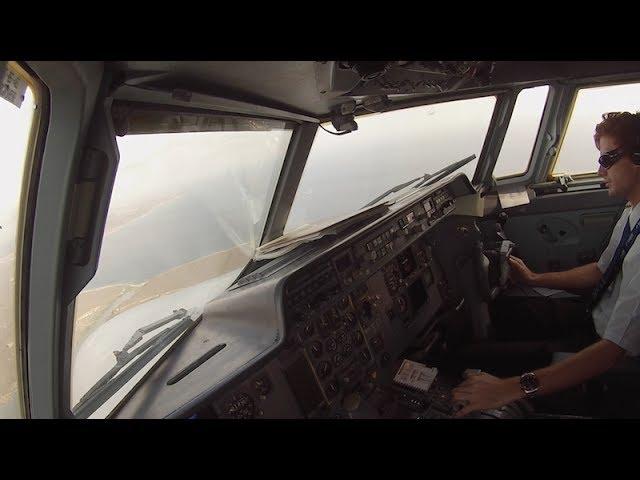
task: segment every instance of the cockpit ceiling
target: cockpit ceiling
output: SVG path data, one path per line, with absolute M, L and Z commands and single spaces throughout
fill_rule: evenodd
M 640 62 L 615 62 L 461 61 L 457 62 L 427 61 L 360 62 L 348 61 L 209 61 L 205 62 L 187 61 L 128 61 L 109 64 L 117 71 L 123 74 L 120 81 L 129 85 L 168 90 L 181 89 L 219 97 L 224 97 L 322 119 L 329 118 L 332 108 L 348 99 L 360 99 L 365 96 L 380 95 L 405 99 L 412 96 L 441 95 L 450 93 L 480 91 L 499 87 L 555 80 L 610 76 L 640 73 Z

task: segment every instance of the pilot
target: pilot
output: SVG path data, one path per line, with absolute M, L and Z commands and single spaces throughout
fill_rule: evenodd
M 533 273 L 520 258 L 509 257 L 512 280 L 531 286 L 558 289 L 593 289 L 588 311 L 592 318 L 595 329 L 593 343 L 579 351 L 545 367 L 510 378 L 498 378 L 483 372 L 472 373 L 452 391 L 453 401 L 462 406 L 455 416 L 464 416 L 475 411 L 497 408 L 522 398 L 545 396 L 570 389 L 625 363 L 640 363 L 636 357 L 640 354 L 640 241 L 635 241 L 640 229 L 640 113 L 621 112 L 604 114 L 603 121 L 596 126 L 594 140 L 600 153 L 598 174 L 603 177 L 609 196 L 624 197 L 630 204 L 623 212 L 613 231 L 608 245 L 598 261 L 563 272 Z

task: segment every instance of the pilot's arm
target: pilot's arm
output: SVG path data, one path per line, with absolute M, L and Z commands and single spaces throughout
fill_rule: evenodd
M 626 214 L 622 215 L 615 226 L 607 246 L 598 261 L 577 267 L 566 271 L 558 272 L 536 273 L 532 272 L 521 259 L 514 256 L 509 256 L 509 262 L 512 281 L 535 287 L 540 287 L 564 290 L 583 290 L 595 287 L 603 275 L 612 259 L 627 218 Z
M 509 262 L 511 269 L 511 278 L 517 283 L 522 283 L 526 285 L 564 290 L 580 290 L 594 288 L 603 275 L 603 271 L 599 266 L 601 261 L 587 264 L 566 271 L 558 272 L 536 273 L 532 272 L 525 264 L 522 260 L 513 256 L 509 256 Z
M 602 374 L 614 365 L 626 354 L 634 356 L 640 355 L 640 271 L 635 273 L 628 285 L 619 295 L 601 340 L 570 357 L 550 366 L 535 371 L 540 386 L 537 395 L 545 395 L 567 389 Z M 476 410 L 499 407 L 525 396 L 520 385 L 520 377 L 500 379 L 484 373 L 472 375 L 453 390 L 453 399 L 457 402 L 468 403 L 457 415 L 461 416 Z
M 626 350 L 609 340 L 603 339 L 572 356 L 560 362 L 535 371 L 540 385 L 538 395 L 545 395 L 560 391 L 582 383 L 603 373 L 610 368 L 624 356 Z M 464 406 L 455 416 L 463 416 L 474 411 L 500 407 L 519 399 L 526 398 L 520 384 L 520 377 L 501 379 L 482 372 L 470 375 L 466 380 L 453 390 L 453 402 L 461 402 Z

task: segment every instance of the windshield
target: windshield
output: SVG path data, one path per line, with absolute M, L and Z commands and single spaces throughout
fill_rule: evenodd
M 180 309 L 188 309 L 195 319 L 206 303 L 229 286 L 252 257 L 261 237 L 269 207 L 293 130 L 283 122 L 260 120 L 259 125 L 242 118 L 236 122 L 204 122 L 200 119 L 188 122 L 181 116 L 181 126 L 170 133 L 132 134 L 117 138 L 120 159 L 114 185 L 96 275 L 76 298 L 72 359 L 71 394 L 73 407 L 115 363 L 114 351 L 120 351 L 136 330 Z M 93 415 L 104 417 L 146 371 L 143 370 Z M 190 131 L 196 124 L 215 131 Z M 164 127 L 173 124 L 164 117 Z M 149 118 L 143 126 L 149 130 Z
M 474 153 L 478 158 L 482 149 L 495 105 L 495 96 L 479 98 L 460 100 L 369 115 L 357 118 L 358 130 L 342 136 L 336 136 L 319 129 L 316 135 L 284 232 L 287 233 L 305 224 L 316 224 L 328 219 L 356 212 L 373 199 L 395 186 L 427 173 L 433 173 Z M 471 179 L 477 165 L 477 158 L 458 170 L 464 173 Z

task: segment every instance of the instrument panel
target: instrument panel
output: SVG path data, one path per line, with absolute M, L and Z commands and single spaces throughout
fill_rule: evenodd
M 479 197 L 464 175 L 460 174 L 393 205 L 386 214 L 371 221 L 367 226 L 358 226 L 291 251 L 253 270 L 250 282 L 240 282 L 206 304 L 199 324 L 171 349 L 170 356 L 147 375 L 144 381 L 117 409 L 114 418 L 439 418 L 451 416 L 449 392 L 460 380 L 459 373 L 443 364 L 428 392 L 418 395 L 398 387 L 393 380 L 404 359 L 431 364 L 446 350 L 448 342 L 459 338 L 459 325 L 469 325 L 468 312 L 461 313 L 465 288 L 473 289 L 482 248 L 481 234 L 476 223 Z M 212 347 L 224 343 L 225 347 L 177 383 L 169 382 L 177 373 L 207 355 Z
M 382 385 L 391 383 L 398 359 L 417 337 L 426 337 L 435 332 L 434 316 L 442 308 L 448 289 L 443 273 L 435 260 L 425 232 L 455 209 L 456 199 L 445 186 L 426 198 L 399 212 L 390 219 L 291 275 L 285 282 L 282 299 L 285 318 L 285 339 L 283 349 L 271 366 L 276 362 L 302 417 L 339 416 L 365 401 Z M 265 408 L 269 392 L 257 393 L 256 383 L 271 386 L 272 380 L 263 373 L 245 383 L 212 406 L 217 417 L 232 418 L 270 417 L 272 412 Z

